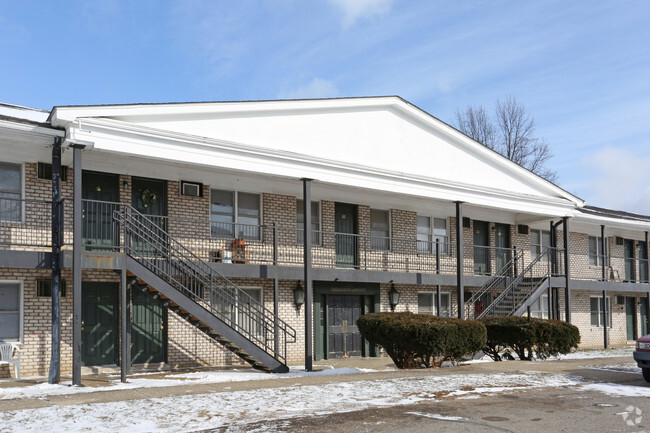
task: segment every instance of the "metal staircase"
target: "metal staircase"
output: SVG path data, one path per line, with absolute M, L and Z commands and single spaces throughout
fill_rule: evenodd
M 551 271 L 550 248 L 545 248 L 520 274 L 516 275 L 500 294 L 486 307 L 482 313 L 476 316 L 477 319 L 488 316 L 492 316 L 499 315 L 504 316 L 511 315 L 518 316 L 523 314 L 527 309 L 531 305 L 549 288 L 550 282 Z
M 508 262 L 477 291 L 465 302 L 466 319 L 477 319 L 492 302 L 491 293 L 494 289 L 501 287 L 505 288 L 512 279 L 518 275 L 518 265 L 523 264 L 523 250 L 519 249 L 518 251 L 515 249 Z
M 154 222 L 128 205 L 124 205 L 121 210 L 115 210 L 113 217 L 118 223 L 123 237 L 126 256 L 126 267 L 131 276 L 129 284 L 133 290 L 141 290 L 159 300 L 171 310 L 257 369 L 269 372 L 287 372 L 287 344 L 296 342 L 296 331 L 289 325 L 195 255 Z

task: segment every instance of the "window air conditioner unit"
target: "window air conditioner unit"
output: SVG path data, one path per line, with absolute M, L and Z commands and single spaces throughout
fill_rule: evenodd
M 187 196 L 198 197 L 202 197 L 202 184 L 198 183 L 191 182 L 181 181 L 181 195 Z

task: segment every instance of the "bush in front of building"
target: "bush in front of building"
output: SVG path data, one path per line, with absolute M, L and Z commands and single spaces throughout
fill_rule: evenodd
M 491 316 L 479 320 L 487 328 L 487 342 L 483 351 L 495 361 L 500 361 L 504 359 L 514 359 L 512 353 L 516 354 L 520 360 L 532 360 L 535 355 L 540 360 L 552 356 L 569 353 L 572 349 L 577 348 L 580 341 L 580 334 L 578 328 L 566 322 L 558 320 L 540 319 L 510 316 Z
M 425 367 L 429 368 L 439 366 L 445 361 L 458 361 L 465 357 L 470 356 L 481 350 L 486 344 L 487 333 L 485 327 L 479 322 L 425 315 L 415 314 L 408 312 L 398 313 L 382 312 L 363 315 L 357 321 L 357 325 L 363 337 L 372 344 L 380 345 L 391 358 L 397 367 L 401 369 Z

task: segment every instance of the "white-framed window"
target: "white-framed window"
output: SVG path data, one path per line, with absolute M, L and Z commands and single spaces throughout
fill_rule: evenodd
M 312 227 L 311 242 L 312 245 L 321 245 L 320 226 L 320 202 L 311 202 L 311 229 Z M 304 242 L 304 200 L 297 199 L 296 227 L 297 229 L 297 243 L 301 246 Z
M 385 210 L 370 209 L 370 237 L 371 235 L 370 244 L 372 250 L 383 250 L 387 251 L 390 250 L 390 222 L 389 211 Z
M 548 299 L 548 295 L 541 295 L 531 306 L 531 317 L 535 318 L 544 319 L 549 319 Z
M 418 292 L 418 314 L 428 314 L 433 315 L 437 313 L 437 292 Z M 440 317 L 451 317 L 451 296 L 449 292 L 441 292 L 441 304 Z
M 210 208 L 211 228 L 211 236 L 253 240 L 260 240 L 261 233 L 260 229 L 261 221 L 261 198 L 260 194 L 237 192 L 215 189 L 211 189 L 211 204 Z
M 531 260 L 539 256 L 545 248 L 550 247 L 551 241 L 550 231 L 540 230 L 530 230 L 530 248 Z M 548 260 L 542 259 L 543 262 Z
M 590 305 L 591 327 L 603 327 L 603 300 L 602 296 L 591 296 L 590 299 Z M 611 329 L 612 323 L 612 314 L 610 306 L 610 301 L 609 297 L 606 297 L 607 317 L 607 327 Z
M 19 164 L 15 164 L 0 162 L 0 220 L 8 222 L 22 222 L 23 212 L 23 204 L 21 200 L 23 196 L 22 191 L 23 186 L 22 175 L 22 166 Z
M 448 250 L 448 242 L 447 220 L 448 219 L 417 215 L 417 248 L 419 252 L 427 252 L 435 253 L 436 249 L 436 241 L 439 242 L 440 254 L 447 254 Z
M 0 284 L 0 342 L 21 342 L 23 335 L 23 291 L 22 282 L 18 281 L 2 281 Z
M 602 238 L 594 236 L 589 236 L 589 265 L 594 266 L 602 266 L 603 263 L 607 263 L 607 240 L 605 240 L 605 248 L 603 254 L 602 245 Z

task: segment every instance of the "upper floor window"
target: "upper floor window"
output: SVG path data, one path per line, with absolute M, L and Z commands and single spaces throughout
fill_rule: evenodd
M 312 230 L 311 237 L 311 245 L 320 245 L 320 209 L 319 202 L 311 202 L 311 226 Z M 296 216 L 297 238 L 297 243 L 302 245 L 304 242 L 304 200 L 297 200 L 297 212 Z
M 22 204 L 21 200 L 22 196 L 22 169 L 19 164 L 0 163 L 0 220 L 5 221 L 18 222 L 22 222 Z
M 0 342 L 21 341 L 22 333 L 22 292 L 21 283 L 17 282 L 2 282 L 0 285 Z
M 536 258 L 543 252 L 544 248 L 550 247 L 551 240 L 550 235 L 550 231 L 538 230 L 530 230 L 530 252 L 532 259 Z
M 417 248 L 419 252 L 436 252 L 436 242 L 438 242 L 441 254 L 446 254 L 448 250 L 447 243 L 448 236 L 447 227 L 447 220 L 443 218 L 433 218 L 426 216 L 417 216 Z
M 385 210 L 370 209 L 370 233 L 371 237 L 370 242 L 371 249 L 376 250 L 390 250 L 390 233 L 389 212 Z
M 604 251 L 603 250 L 602 237 L 589 236 L 589 265 L 596 266 L 601 266 L 606 263 L 607 253 L 607 243 L 605 240 Z M 602 261 L 605 260 L 605 262 Z
M 211 227 L 211 235 L 217 237 L 223 237 L 254 240 L 260 239 L 261 209 L 261 202 L 259 194 L 255 194 L 212 189 L 211 192 L 211 205 L 210 209 Z

